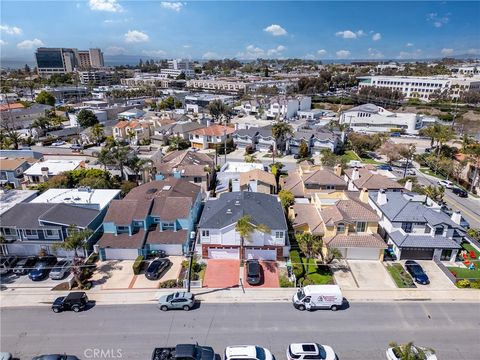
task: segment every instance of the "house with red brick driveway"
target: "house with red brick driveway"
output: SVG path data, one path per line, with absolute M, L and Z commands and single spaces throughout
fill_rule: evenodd
M 202 259 L 239 259 L 241 239 L 235 228 L 238 220 L 245 215 L 250 215 L 253 226 L 264 225 L 271 229 L 267 234 L 256 229 L 250 239 L 245 239 L 243 259 L 278 260 L 282 260 L 289 255 L 288 228 L 283 209 L 277 197 L 269 194 L 250 192 L 232 192 L 221 194 L 220 198 L 208 200 L 205 205 L 198 227 L 200 238 Z

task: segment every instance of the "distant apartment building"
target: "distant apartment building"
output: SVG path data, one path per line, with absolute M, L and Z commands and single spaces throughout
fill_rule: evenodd
M 99 49 L 80 50 L 73 48 L 48 48 L 42 47 L 37 49 L 35 55 L 37 66 L 39 76 L 49 76 L 55 74 L 60 74 L 71 73 L 78 69 L 83 69 L 102 68 L 104 65 L 103 52 Z
M 359 132 L 386 132 L 397 129 L 403 131 L 408 134 L 417 134 L 422 127 L 423 126 L 422 115 L 411 113 L 394 113 L 373 104 L 363 104 L 343 112 L 340 117 L 340 124 L 346 124 L 353 130 Z
M 192 69 L 190 65 L 190 61 L 187 59 L 173 59 L 175 60 L 171 60 L 167 61 L 168 64 L 168 68 L 165 68 L 161 69 L 161 74 L 173 78 L 175 78 L 183 73 L 184 73 L 186 77 L 193 77 L 195 74 L 194 70 Z
M 121 79 L 121 85 L 130 86 L 153 86 L 163 88 L 168 88 L 172 81 L 168 79 L 168 75 L 164 74 L 150 74 L 136 74 L 134 77 Z
M 311 98 L 306 96 L 292 97 L 287 97 L 281 96 L 279 97 L 274 97 L 270 99 L 269 106 L 266 114 L 267 118 L 274 119 L 290 119 L 298 115 L 298 111 L 303 111 L 310 110 L 311 106 Z
M 218 100 L 223 102 L 224 104 L 229 105 L 233 104 L 233 100 L 234 100 L 233 96 L 223 95 L 204 93 L 196 93 L 194 94 L 190 94 L 185 97 L 185 107 L 187 112 L 191 112 L 196 113 L 203 109 L 207 109 L 208 105 L 212 102 Z
M 87 70 L 85 71 L 80 71 L 78 72 L 81 84 L 88 85 L 92 84 L 96 86 L 104 86 L 112 84 L 113 80 L 113 73 L 109 71 L 97 70 Z
M 187 88 L 206 90 L 212 90 L 230 92 L 245 92 L 247 87 L 247 83 L 240 81 L 213 80 L 204 80 L 187 80 Z
M 471 91 L 480 91 L 480 78 L 452 77 L 439 76 L 425 77 L 397 76 L 363 76 L 359 78 L 359 89 L 370 86 L 385 88 L 392 90 L 400 91 L 406 98 L 416 98 L 428 102 L 433 93 L 448 91 L 449 98 L 458 99 L 462 92 Z

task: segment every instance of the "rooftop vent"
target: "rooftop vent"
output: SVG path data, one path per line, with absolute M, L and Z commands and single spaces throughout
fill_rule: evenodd
M 152 194 L 154 193 L 159 189 L 155 188 L 151 188 L 147 190 L 146 193 L 147 194 Z
M 173 187 L 169 185 L 165 185 L 162 189 L 162 191 L 168 191 Z
M 227 209 L 226 214 L 232 214 L 232 210 L 231 209 Z

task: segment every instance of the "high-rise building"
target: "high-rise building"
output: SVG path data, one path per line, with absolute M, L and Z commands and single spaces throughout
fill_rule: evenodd
M 188 59 L 173 59 L 175 60 L 171 60 L 167 61 L 168 65 L 168 69 L 163 68 L 162 70 L 161 68 L 161 74 L 168 75 L 166 76 L 176 77 L 183 73 L 184 73 L 186 77 L 194 77 L 195 73 L 190 67 L 190 63 Z
M 104 63 L 103 54 L 101 50 L 97 48 L 93 48 L 88 50 L 80 50 L 73 48 L 38 48 L 35 54 L 37 63 L 38 73 L 41 76 L 48 76 L 54 74 L 61 74 L 70 73 L 79 69 L 84 69 L 82 70 L 104 68 Z

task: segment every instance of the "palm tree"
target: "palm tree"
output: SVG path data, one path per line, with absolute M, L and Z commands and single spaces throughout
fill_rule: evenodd
M 130 168 L 135 174 L 135 179 L 138 186 L 138 182 L 140 177 L 140 172 L 144 172 L 145 169 L 152 165 L 152 160 L 148 159 L 141 159 L 136 156 L 134 157 L 128 161 L 128 165 Z M 143 182 L 145 180 L 143 176 L 143 174 L 141 178 Z
M 102 138 L 104 137 L 104 131 L 103 126 L 98 123 L 96 124 L 94 124 L 91 128 L 91 134 L 93 137 L 97 146 Z
M 310 233 L 306 233 L 296 234 L 296 238 L 298 245 L 305 256 L 307 261 L 307 270 L 308 272 L 309 260 L 311 258 L 317 258 L 322 252 L 323 243 L 322 238 L 318 235 L 314 235 Z
M 280 143 L 281 150 L 283 154 L 283 152 L 285 139 L 286 139 L 287 135 L 292 135 L 294 131 L 291 125 L 287 123 L 282 121 L 277 121 L 272 127 L 272 134 L 275 139 L 275 141 Z
M 245 215 L 238 219 L 236 224 L 235 229 L 238 233 L 240 237 L 240 257 L 242 264 L 244 259 L 244 248 L 245 240 L 250 240 L 252 236 L 255 231 L 259 231 L 263 233 L 268 233 L 271 231 L 267 225 L 261 224 L 253 224 L 251 215 Z
M 94 153 L 93 155 L 97 157 L 97 159 L 98 163 L 104 166 L 104 171 L 107 171 L 107 166 L 113 164 L 114 160 L 110 151 L 108 148 L 103 148 L 98 152 Z
M 111 148 L 111 154 L 112 158 L 116 164 L 118 164 L 120 168 L 120 176 L 123 181 L 125 179 L 124 172 L 124 166 L 128 161 L 130 149 L 126 146 L 122 146 L 118 145 Z
M 480 161 L 480 142 L 474 142 L 467 147 L 466 151 L 467 159 L 472 163 L 473 171 L 474 171 L 470 187 L 470 191 L 474 192 L 473 191 L 479 175 Z
M 89 246 L 87 241 L 93 233 L 91 229 L 86 229 L 80 230 L 73 224 L 68 227 L 68 236 L 63 242 L 54 244 L 53 247 L 55 249 L 61 249 L 74 252 L 74 257 L 72 265 L 72 272 L 74 276 L 76 282 L 79 288 L 83 288 L 82 269 L 83 261 L 79 259 L 78 253 L 78 249 L 85 249 Z
M 443 145 L 449 141 L 455 138 L 456 135 L 454 130 L 451 127 L 447 126 L 440 126 L 439 130 L 438 128 L 437 139 L 438 147 L 437 152 L 437 156 L 440 155 L 440 152 Z
M 21 142 L 21 135 L 14 130 L 12 128 L 7 134 L 8 138 L 13 145 L 15 150 L 18 150 L 19 146 L 19 145 Z

